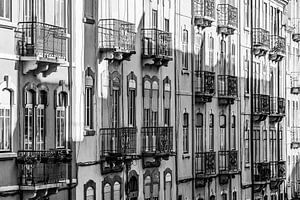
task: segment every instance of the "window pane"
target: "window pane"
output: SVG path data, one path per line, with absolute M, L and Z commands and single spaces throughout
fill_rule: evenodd
M 4 1 L 6 0 L 0 0 L 0 17 L 4 17 Z
M 119 182 L 115 182 L 114 187 L 114 200 L 120 200 L 121 198 L 121 196 L 120 191 L 121 193 L 120 187 L 120 183 Z
M 106 184 L 104 188 L 104 200 L 111 200 L 111 186 L 108 184 Z
M 86 191 L 86 200 L 94 200 L 94 192 L 95 192 L 93 188 L 92 187 L 88 187 Z

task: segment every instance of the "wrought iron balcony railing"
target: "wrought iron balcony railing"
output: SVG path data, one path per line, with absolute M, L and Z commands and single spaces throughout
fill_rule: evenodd
M 277 62 L 282 60 L 286 52 L 286 39 L 283 37 L 277 35 L 274 35 L 270 36 L 270 51 L 269 53 L 270 57 L 269 57 L 271 61 L 273 61 Z
M 158 155 L 163 154 L 168 154 L 172 153 L 173 149 L 173 127 L 142 127 L 141 131 L 142 137 L 142 152 L 144 155 L 149 154 L 154 154 Z
M 254 107 L 254 114 L 257 115 L 269 115 L 270 111 L 270 96 L 268 95 L 259 94 L 255 94 L 253 95 Z
M 265 182 L 269 180 L 270 179 L 271 171 L 270 167 L 270 163 L 267 163 L 263 162 L 261 163 L 254 163 L 254 181 L 257 182 Z
M 46 58 L 57 59 L 67 59 L 67 39 L 66 28 L 56 26 L 44 23 L 38 22 L 19 22 L 18 25 L 18 32 L 17 36 L 19 40 L 19 52 L 21 56 L 34 56 Z
M 238 79 L 236 76 L 226 75 L 218 75 L 218 95 L 219 97 L 232 98 L 236 98 L 238 95 Z
M 204 71 L 195 71 L 195 91 L 196 101 L 197 103 L 199 98 L 199 102 L 210 102 L 212 97 L 215 93 L 215 74 L 214 72 Z
M 271 171 L 270 178 L 274 180 L 275 179 L 284 179 L 286 175 L 286 172 L 285 161 L 273 161 L 271 162 L 270 163 L 270 167 Z
M 254 28 L 253 31 L 253 45 L 255 52 L 254 50 L 255 55 L 260 56 L 264 56 L 269 49 L 270 47 L 270 38 L 269 31 L 267 31 L 261 28 Z
M 195 23 L 197 26 L 206 27 L 210 27 L 212 22 L 215 18 L 215 0 L 194 0 L 194 9 Z
M 100 19 L 98 23 L 98 37 L 99 47 L 100 51 L 104 52 L 105 51 L 113 51 L 122 52 L 126 53 L 135 52 L 135 47 L 136 41 L 135 39 L 136 35 L 135 28 L 135 24 L 120 20 L 116 19 Z
M 270 115 L 285 115 L 286 103 L 284 98 L 278 97 L 271 97 L 270 100 Z
M 230 150 L 232 151 L 220 151 L 218 152 L 219 162 L 219 173 L 222 174 L 230 173 L 234 173 L 238 171 L 238 151 L 234 150 Z
M 196 152 L 195 154 L 196 172 L 197 175 L 204 176 L 215 175 L 216 173 L 216 152 Z
M 115 157 L 128 156 L 132 156 L 136 155 L 137 152 L 136 147 L 136 143 L 137 129 L 134 127 L 123 127 L 121 128 L 104 128 L 100 129 L 101 152 L 100 152 L 102 157 Z
M 17 158 L 17 164 L 28 164 L 47 163 L 70 163 L 72 160 L 72 155 L 70 151 L 66 149 L 55 149 L 51 150 L 22 150 L 18 151 Z
M 173 59 L 172 58 L 172 35 L 171 33 L 160 30 L 153 28 L 151 29 L 143 29 L 141 30 L 142 38 L 142 46 L 143 50 L 142 54 L 144 58 L 161 58 L 169 60 Z
M 220 30 L 220 32 L 224 33 L 226 35 L 232 35 L 237 27 L 238 25 L 238 9 L 235 7 L 231 5 L 227 4 L 219 4 L 218 7 L 218 26 Z
M 72 160 L 72 156 L 70 151 L 65 149 L 58 150 L 57 149 L 53 150 L 40 151 L 28 150 L 24 150 L 18 151 L 17 158 L 18 169 L 19 179 L 19 184 L 22 186 L 33 186 L 50 184 L 54 184 L 53 187 L 60 187 L 55 184 L 66 183 L 67 177 L 67 168 L 69 164 L 70 164 Z

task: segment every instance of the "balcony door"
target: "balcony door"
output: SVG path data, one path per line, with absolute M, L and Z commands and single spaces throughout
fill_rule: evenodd
M 44 22 L 45 4 L 45 0 L 25 0 L 23 1 L 24 11 L 24 21 L 27 22 L 33 22 L 31 21 L 38 22 Z

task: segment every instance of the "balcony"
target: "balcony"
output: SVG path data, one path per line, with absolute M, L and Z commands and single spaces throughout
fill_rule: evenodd
M 142 149 L 143 167 L 145 168 L 150 167 L 159 166 L 161 158 L 165 160 L 168 160 L 170 155 L 171 156 L 174 154 L 173 149 L 173 127 L 142 127 L 141 131 L 142 137 Z
M 254 94 L 253 96 L 254 112 L 254 120 L 257 121 L 264 121 L 270 113 L 270 97 L 267 95 L 258 94 Z
M 44 77 L 57 70 L 57 66 L 66 63 L 67 59 L 67 33 L 65 28 L 52 25 L 44 23 L 36 22 L 19 22 L 17 31 L 16 35 L 18 42 L 18 48 L 20 59 L 23 63 L 23 74 L 27 74 L 28 72 L 32 72 L 36 74 L 42 73 Z
M 299 139 L 300 133 L 300 128 L 298 127 L 292 127 L 291 132 L 291 149 L 296 149 L 300 148 L 300 137 Z
M 208 179 L 213 176 L 216 175 L 216 152 L 196 152 L 195 155 L 195 162 L 196 168 L 195 166 L 196 178 L 196 183 L 197 187 L 204 187 L 207 180 Z
M 272 122 L 280 122 L 283 118 L 285 115 L 285 111 L 286 105 L 285 100 L 284 98 L 276 97 L 271 97 L 270 100 L 270 110 L 269 121 Z
M 215 93 L 215 74 L 214 72 L 204 71 L 195 71 L 195 102 L 198 103 L 202 103 L 211 102 L 212 100 L 212 98 Z
M 280 36 L 276 35 L 272 35 L 271 37 L 270 35 L 270 44 L 269 59 L 274 62 L 278 62 L 282 60 L 284 58 L 286 51 L 286 39 Z
M 255 184 L 261 185 L 259 184 L 265 184 L 268 180 L 269 182 L 271 174 L 270 163 L 267 163 L 264 162 L 260 163 L 254 163 L 254 180 Z
M 219 33 L 226 35 L 224 36 L 233 35 L 238 26 L 238 9 L 235 7 L 231 5 L 227 4 L 219 4 L 218 7 L 218 29 Z
M 270 37 L 269 32 L 261 28 L 254 28 L 253 31 L 253 43 L 254 55 L 259 56 L 265 56 L 270 47 Z
M 155 67 L 164 66 L 168 66 L 168 62 L 172 60 L 172 35 L 171 33 L 156 29 L 152 28 L 153 29 L 143 29 L 141 30 L 142 40 L 142 54 L 143 62 L 145 66 L 157 66 Z
M 278 189 L 281 183 L 285 180 L 286 174 L 286 172 L 285 161 L 273 161 L 271 162 L 270 163 L 270 167 L 271 171 L 270 178 L 270 188 L 273 189 Z
M 41 191 L 38 193 L 43 193 L 47 194 L 51 190 L 56 190 L 67 185 L 68 175 L 67 171 L 68 167 L 72 160 L 72 156 L 70 151 L 66 150 L 59 150 L 37 151 L 23 150 L 18 152 L 17 157 L 18 173 L 20 189 L 24 191 L 28 191 L 28 195 L 32 190 L 32 192 Z
M 106 128 L 100 129 L 100 136 L 101 146 L 100 151 L 101 169 L 102 167 L 101 173 L 104 174 L 115 172 L 119 172 L 123 170 L 123 164 L 128 164 L 126 163 L 138 158 L 136 146 L 137 146 L 136 142 L 137 130 L 135 127 L 123 127 L 121 128 Z
M 215 0 L 194 0 L 194 22 L 196 26 L 204 28 L 207 27 L 211 27 L 212 22 L 215 20 Z
M 233 104 L 235 99 L 238 97 L 238 79 L 236 76 L 226 75 L 218 75 L 218 93 L 219 103 L 220 105 L 224 105 Z
M 98 42 L 100 54 L 100 59 L 104 59 L 109 60 L 116 61 L 130 60 L 130 56 L 135 53 L 136 37 L 135 24 L 120 20 L 116 19 L 100 19 L 98 23 Z
M 219 180 L 220 184 L 227 184 L 230 177 L 234 177 L 234 174 L 238 173 L 238 151 L 234 150 L 230 150 L 232 151 L 220 151 L 218 152 L 219 164 Z

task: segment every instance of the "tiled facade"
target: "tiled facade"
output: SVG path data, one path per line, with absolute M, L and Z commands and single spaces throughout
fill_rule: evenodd
M 300 39 L 299 18 L 297 13 L 298 1 L 271 0 L 102 0 L 0 0 L 0 64 L 5 70 L 0 71 L 0 135 L 0 199 L 81 199 L 88 200 L 137 199 L 156 200 L 160 199 L 203 200 L 294 199 L 299 198 L 299 139 L 297 122 L 300 108 L 299 96 L 298 43 Z

